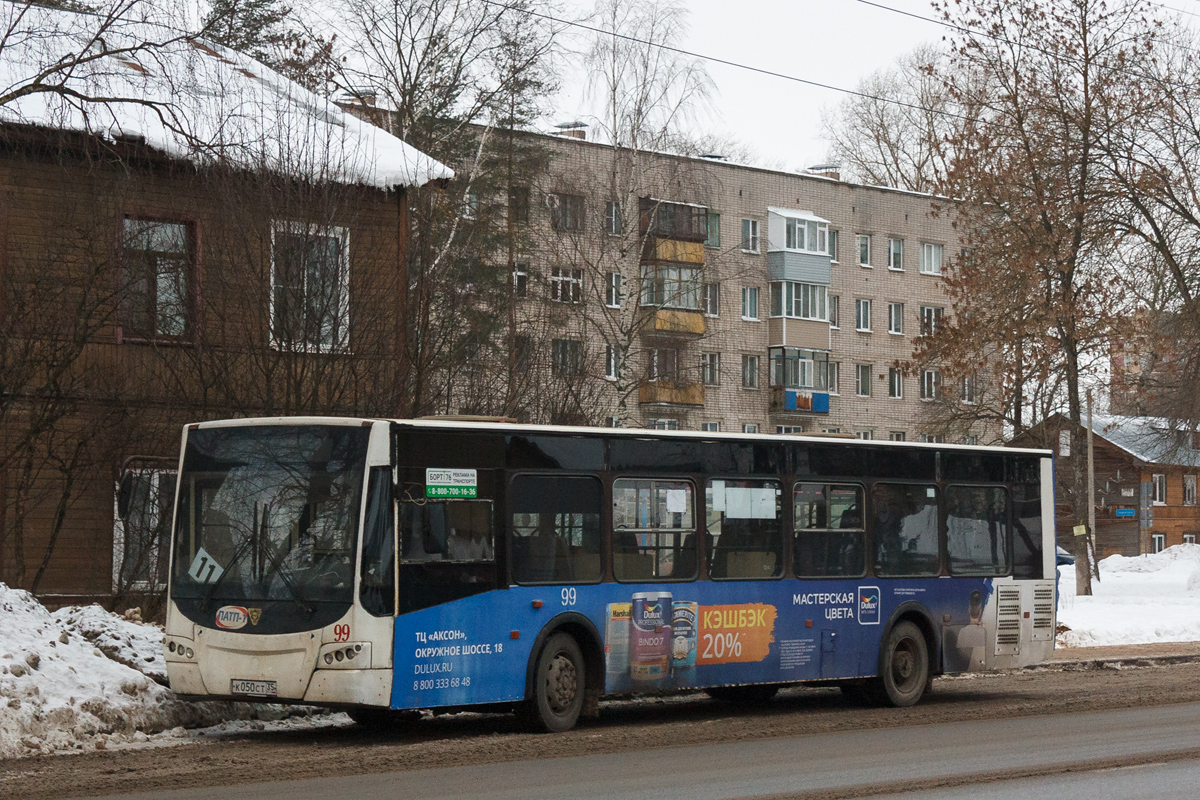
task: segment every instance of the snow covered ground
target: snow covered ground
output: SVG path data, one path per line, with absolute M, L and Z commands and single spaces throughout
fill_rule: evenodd
M 234 703 L 192 703 L 180 701 L 166 688 L 161 629 L 110 613 L 97 606 L 70 607 L 51 613 L 27 592 L 14 590 L 0 583 L 0 758 L 61 751 L 178 743 L 233 731 L 349 723 L 345 715 L 315 714 L 312 708 Z
M 1075 596 L 1075 566 L 1060 567 L 1060 598 L 1058 622 L 1071 630 L 1057 636 L 1057 644 L 1062 647 L 1101 646 L 1167 642 L 1200 641 L 1200 545 L 1184 544 L 1171 547 L 1157 554 L 1134 557 L 1111 556 L 1099 562 L 1101 580 L 1093 583 L 1093 596 Z

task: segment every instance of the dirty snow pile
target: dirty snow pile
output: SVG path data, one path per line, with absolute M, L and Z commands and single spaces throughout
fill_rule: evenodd
M 1120 645 L 1162 642 L 1200 641 L 1200 545 L 1184 544 L 1167 548 L 1160 553 L 1133 557 L 1114 555 L 1099 561 L 1101 580 L 1092 582 L 1093 596 L 1075 596 L 1075 566 L 1060 566 L 1058 623 L 1071 629 L 1057 636 L 1057 645 L 1067 647 Z
M 292 713 L 276 707 L 234 703 L 189 703 L 177 700 L 165 685 L 165 666 L 162 655 L 162 632 L 154 626 L 139 624 L 135 613 L 127 619 L 94 606 L 64 608 L 52 614 L 28 592 L 12 589 L 0 582 L 0 758 L 79 749 L 98 749 L 144 742 L 156 734 L 183 738 L 186 728 L 208 726 L 235 719 L 278 719 Z

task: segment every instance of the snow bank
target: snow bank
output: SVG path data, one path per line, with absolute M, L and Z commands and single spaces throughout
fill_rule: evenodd
M 1160 553 L 1135 557 L 1111 556 L 1099 562 L 1101 580 L 1093 583 L 1093 596 L 1076 597 L 1074 566 L 1060 567 L 1060 595 L 1058 621 L 1070 629 L 1057 637 L 1057 645 L 1066 647 L 1118 645 L 1165 642 L 1200 641 L 1200 545 L 1186 544 L 1167 548 Z
M 186 729 L 239 720 L 262 719 L 277 720 L 292 715 L 307 716 L 312 710 L 234 703 L 190 703 L 177 700 L 165 686 L 165 665 L 162 659 L 162 633 L 158 628 L 108 613 L 98 606 L 64 608 L 52 614 L 27 592 L 12 589 L 0 582 L 0 758 L 51 752 L 109 747 L 148 741 L 154 734 L 178 739 L 187 737 Z

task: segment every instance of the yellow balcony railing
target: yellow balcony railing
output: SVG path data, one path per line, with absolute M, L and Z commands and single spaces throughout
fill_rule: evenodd
M 645 380 L 639 386 L 639 402 L 643 404 L 664 404 L 698 406 L 703 406 L 705 402 L 705 387 L 699 383 L 685 383 L 660 380 L 653 381 Z

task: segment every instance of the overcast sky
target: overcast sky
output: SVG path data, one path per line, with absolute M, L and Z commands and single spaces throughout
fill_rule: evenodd
M 792 76 L 851 89 L 867 74 L 886 67 L 921 42 L 938 42 L 947 29 L 850 0 L 690 0 L 689 30 L 685 47 L 695 52 Z M 731 135 L 756 153 L 760 162 L 793 170 L 822 162 L 826 154 L 820 126 L 822 108 L 833 108 L 842 98 L 842 94 L 711 62 L 705 64 L 716 85 L 714 130 Z M 566 89 L 559 98 L 562 119 L 585 118 L 591 111 L 579 90 Z M 931 17 L 928 0 L 880 0 L 883 4 Z M 592 7 L 586 0 L 574 0 L 581 10 Z

